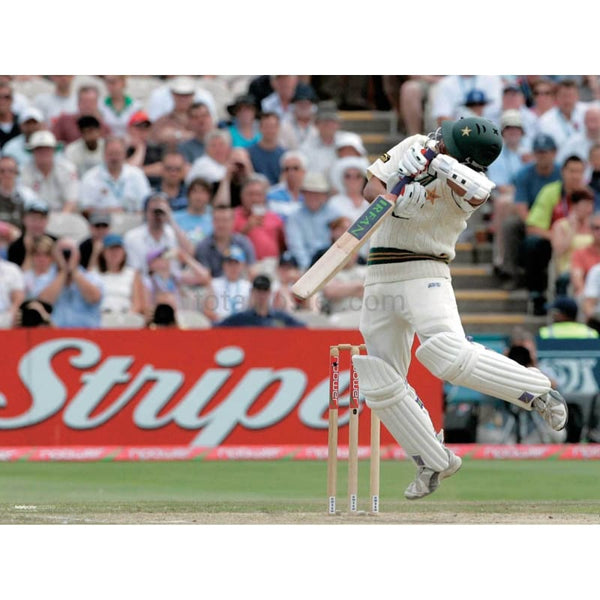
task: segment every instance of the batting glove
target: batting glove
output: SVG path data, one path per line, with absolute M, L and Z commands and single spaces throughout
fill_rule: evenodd
M 424 205 L 426 200 L 426 190 L 421 184 L 414 182 L 405 185 L 401 193 L 396 200 L 396 204 L 393 213 L 396 217 L 403 218 L 410 218 L 416 214 Z
M 414 177 L 426 171 L 428 164 L 428 160 L 424 157 L 425 148 L 422 144 L 416 142 L 411 145 L 401 158 L 398 168 L 401 177 L 407 176 Z

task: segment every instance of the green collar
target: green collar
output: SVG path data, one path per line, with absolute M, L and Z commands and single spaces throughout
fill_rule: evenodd
M 125 102 L 124 108 L 120 111 L 120 112 L 115 109 L 113 105 L 112 98 L 109 96 L 105 97 L 104 104 L 113 110 L 114 113 L 118 115 L 125 111 L 127 108 L 133 104 L 133 102 L 132 98 L 126 95 L 124 96 Z

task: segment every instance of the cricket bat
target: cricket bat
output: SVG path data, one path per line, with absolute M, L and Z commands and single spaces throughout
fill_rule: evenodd
M 369 206 L 332 245 L 313 266 L 309 268 L 291 288 L 292 292 L 297 298 L 304 300 L 312 296 L 320 290 L 343 268 L 350 258 L 373 234 L 381 224 L 384 218 L 394 210 L 395 203 L 379 195 Z M 394 187 L 390 193 L 398 197 L 405 185 L 412 181 L 413 177 L 405 176 Z M 430 148 L 425 151 L 424 155 L 429 162 L 436 156 L 436 152 Z

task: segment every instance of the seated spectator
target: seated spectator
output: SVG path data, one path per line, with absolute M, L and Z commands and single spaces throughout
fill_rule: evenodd
M 219 129 L 215 129 L 208 133 L 205 138 L 206 148 L 205 154 L 196 159 L 189 170 L 186 176 L 186 183 L 197 177 L 205 179 L 214 184 L 218 184 L 224 177 L 226 173 L 228 161 L 231 153 L 231 137 L 228 131 Z
M 101 324 L 101 316 L 100 309 L 103 293 L 103 286 L 99 276 L 95 273 L 86 271 L 80 264 L 79 250 L 75 241 L 66 237 L 58 240 L 54 246 L 54 259 L 58 268 L 51 282 L 37 294 L 37 299 L 52 306 L 52 321 L 55 326 L 61 328 L 99 328 Z
M 292 112 L 281 122 L 279 136 L 279 142 L 282 147 L 288 150 L 296 150 L 306 141 L 310 138 L 318 137 L 318 132 L 315 122 L 315 117 L 317 110 L 318 95 L 310 85 L 303 83 L 298 83 L 293 97 L 291 101 L 293 105 Z
M 211 235 L 213 230 L 211 201 L 213 197 L 213 186 L 207 181 L 200 178 L 196 178 L 191 181 L 187 188 L 187 204 L 186 208 L 173 211 L 173 218 L 175 222 L 185 234 L 195 248 L 200 241 Z
M 306 325 L 284 311 L 271 308 L 272 298 L 271 285 L 271 281 L 269 277 L 265 275 L 257 275 L 253 281 L 249 304 L 250 308 L 244 311 L 233 314 L 219 322 L 215 323 L 215 326 L 222 327 L 241 327 L 245 326 L 254 327 L 306 327 Z
M 104 237 L 98 261 L 97 272 L 103 284 L 104 292 L 101 307 L 101 312 L 124 313 L 135 313 L 147 315 L 146 298 L 146 293 L 140 273 L 128 265 L 123 239 L 120 235 L 110 233 Z
M 246 255 L 240 246 L 232 245 L 223 258 L 223 276 L 212 278 L 203 302 L 203 312 L 213 323 L 247 309 L 252 285 L 247 277 Z
M 205 154 L 207 135 L 216 128 L 215 126 L 210 107 L 203 102 L 195 102 L 188 108 L 188 126 L 193 135 L 191 138 L 178 144 L 177 149 L 185 158 L 187 164 L 191 165 L 197 159 Z
M 330 234 L 329 223 L 339 216 L 334 208 L 330 206 L 328 202 L 330 186 L 325 176 L 321 173 L 309 173 L 304 178 L 301 189 L 304 196 L 304 202 L 302 206 L 288 217 L 285 224 L 285 236 L 288 248 L 298 263 L 301 270 L 305 270 L 310 266 L 312 258 L 317 251 L 330 244 Z
M 210 278 L 208 270 L 182 249 L 169 248 L 165 247 L 152 250 L 146 255 L 147 271 L 143 278 L 144 285 L 146 292 L 146 304 L 149 308 L 151 316 L 159 305 L 165 304 L 171 306 L 176 313 L 181 306 L 181 295 L 184 286 L 203 286 L 209 284 Z M 179 267 L 180 263 L 186 264 L 187 270 Z
M 91 115 L 85 115 L 80 117 L 77 121 L 77 126 L 80 133 L 80 137 L 66 146 L 64 154 L 67 159 L 76 167 L 79 178 L 82 178 L 85 173 L 93 167 L 100 165 L 104 159 L 105 141 L 102 137 L 102 132 L 100 123 L 96 117 Z
M 583 323 L 577 322 L 578 306 L 576 302 L 571 298 L 564 296 L 556 298 L 554 302 L 548 307 L 552 320 L 551 324 L 541 327 L 538 334 L 541 339 L 560 339 L 567 338 L 571 339 L 575 338 L 577 339 L 596 338 L 600 337 L 598 331 Z
M 53 75 L 48 77 L 53 85 L 53 90 L 46 92 L 42 92 L 34 97 L 33 104 L 42 111 L 46 123 L 51 126 L 56 119 L 63 113 L 75 113 L 77 110 L 77 98 L 73 88 L 74 75 Z
M 589 226 L 592 237 L 592 242 L 587 246 L 574 250 L 571 256 L 570 267 L 571 294 L 578 300 L 583 291 L 586 277 L 592 267 L 600 262 L 600 212 L 595 212 L 589 218 Z
M 600 144 L 600 106 L 591 104 L 585 111 L 584 122 L 584 130 L 570 136 L 565 142 L 557 158 L 559 163 L 569 156 L 573 155 L 577 155 L 584 161 L 588 160 L 592 147 Z M 589 178 L 591 172 L 585 174 Z
M 287 118 L 293 112 L 293 104 L 292 102 L 298 82 L 298 76 L 294 75 L 275 75 L 270 77 L 270 84 L 273 91 L 261 100 L 261 112 L 266 113 L 273 112 L 277 114 L 280 120 Z
M 297 310 L 302 310 L 314 312 L 319 312 L 318 295 L 315 294 L 304 300 L 298 299 L 292 292 L 291 288 L 302 275 L 296 260 L 290 252 L 286 251 L 281 255 L 272 288 L 273 292 L 272 299 L 272 308 L 288 312 L 293 312 Z
M 429 100 L 432 90 L 442 76 L 436 75 L 409 75 L 400 83 L 397 93 L 388 75 L 383 77 L 389 89 L 388 96 L 392 107 L 396 108 L 399 114 L 401 124 L 399 130 L 405 131 L 407 136 L 418 134 L 427 129 L 425 118 L 425 109 L 429 107 Z
M 105 141 L 104 159 L 103 163 L 88 170 L 82 178 L 81 193 L 81 211 L 139 212 L 142 210 L 144 199 L 150 192 L 149 182 L 142 170 L 126 163 L 126 148 L 125 141 L 120 138 L 110 137 Z
M 29 143 L 34 132 L 45 129 L 45 125 L 43 116 L 40 110 L 32 106 L 25 109 L 20 116 L 20 129 L 21 133 L 17 136 L 9 140 L 2 148 L 2 156 L 8 156 L 14 158 L 20 168 L 31 160 L 31 153 L 29 149 Z
M 257 104 L 254 96 L 247 94 L 237 96 L 234 103 L 227 106 L 228 113 L 234 118 L 227 128 L 231 135 L 232 143 L 232 147 L 248 147 L 260 141 L 261 135 L 260 129 L 257 120 Z
M 33 155 L 32 161 L 24 165 L 21 171 L 21 183 L 32 189 L 34 193 L 48 203 L 50 210 L 68 212 L 76 211 L 79 197 L 79 180 L 75 166 L 63 156 L 56 154 L 57 144 L 55 136 L 49 131 L 40 130 L 31 135 L 29 147 Z
M 267 192 L 267 204 L 270 210 L 277 214 L 285 221 L 288 215 L 297 210 L 304 200 L 301 191 L 302 182 L 306 173 L 306 158 L 300 151 L 294 150 L 288 150 L 282 156 L 280 160 L 281 172 L 281 181 L 275 185 L 271 186 Z
M 157 190 L 163 192 L 168 198 L 170 207 L 174 211 L 185 209 L 187 205 L 187 199 L 186 188 L 184 180 L 185 174 L 185 159 L 183 155 L 177 152 L 170 151 L 164 154 L 162 161 L 162 176 L 159 183 L 156 187 Z
M 594 196 L 591 190 L 574 191 L 571 197 L 571 205 L 567 216 L 556 220 L 551 227 L 551 239 L 556 291 L 557 296 L 566 296 L 570 281 L 570 263 L 574 251 L 587 246 L 593 242 L 593 238 L 590 226 L 589 220 L 594 210 Z
M 102 250 L 105 237 L 109 234 L 112 219 L 110 213 L 106 212 L 94 212 L 89 215 L 88 220 L 90 227 L 90 236 L 79 243 L 81 266 L 87 270 L 98 269 L 98 259 Z
M 111 129 L 103 121 L 103 116 L 99 109 L 99 93 L 97 88 L 93 86 L 81 86 L 77 93 L 78 111 L 71 113 L 64 113 L 58 116 L 52 126 L 52 132 L 58 141 L 68 145 L 81 137 L 81 131 L 78 122 L 82 117 L 93 117 L 98 123 L 101 137 L 106 137 L 111 134 Z
M 458 114 L 459 118 L 482 117 L 485 107 L 490 103 L 484 91 L 477 89 L 471 89 L 467 94 L 464 100 L 464 104 L 458 108 Z
M 241 205 L 234 209 L 235 218 L 234 223 L 234 230 L 246 236 L 252 243 L 255 253 L 256 259 L 260 261 L 266 258 L 278 258 L 285 248 L 285 237 L 282 218 L 267 209 L 266 194 L 270 182 L 264 175 L 257 173 L 248 177 L 242 185 L 241 194 Z
M 31 267 L 32 251 L 34 241 L 46 234 L 46 230 L 48 223 L 48 206 L 42 201 L 38 199 L 34 199 L 24 204 L 24 211 L 22 223 L 22 235 L 10 244 L 7 251 L 7 256 L 8 260 L 18 265 L 25 271 Z M 56 239 L 51 234 L 51 238 Z
M 234 231 L 234 213 L 232 208 L 227 206 L 215 205 L 212 212 L 213 220 L 213 232 L 196 246 L 195 257 L 198 261 L 209 269 L 212 277 L 219 277 L 223 275 L 222 267 L 224 256 L 229 252 L 232 245 L 241 247 L 245 255 L 249 267 L 253 266 L 256 261 L 253 245 L 247 237 Z
M 319 172 L 329 177 L 331 168 L 338 157 L 336 146 L 336 142 L 339 135 L 340 118 L 337 111 L 337 106 L 331 101 L 319 102 L 315 122 L 318 132 L 316 137 L 309 137 L 300 145 L 299 150 L 307 157 L 307 172 Z
M 121 75 L 105 75 L 104 80 L 108 92 L 100 104 L 99 110 L 102 119 L 107 126 L 111 135 L 123 138 L 127 133 L 127 127 L 132 116 L 142 108 L 139 102 L 126 94 L 127 78 Z
M 583 291 L 580 298 L 580 307 L 584 322 L 600 333 L 600 264 L 596 264 L 590 268 L 585 280 Z
M 46 235 L 42 236 L 34 240 L 32 245 L 30 267 L 23 271 L 25 286 L 25 299 L 37 299 L 39 293 L 56 277 L 57 268 L 55 260 L 54 245 L 56 240 Z
M 0 258 L 0 281 L 2 281 L 2 285 L 0 285 L 0 329 L 7 329 L 15 326 L 16 317 L 20 306 L 25 298 L 25 286 L 23 273 L 19 267 L 13 263 Z
M 147 257 L 150 252 L 157 250 L 184 248 L 188 254 L 193 247 L 183 232 L 177 225 L 173 219 L 171 210 L 165 195 L 160 192 L 153 192 L 145 199 L 144 206 L 145 222 L 140 225 L 129 230 L 124 235 L 124 241 L 128 264 L 143 274 L 147 274 L 148 266 Z
M 254 170 L 266 176 L 272 186 L 280 180 L 280 160 L 285 150 L 279 143 L 279 136 L 280 120 L 278 115 L 273 112 L 265 112 L 260 115 L 259 122 L 260 140 L 247 148 L 250 159 Z
M 348 217 L 352 223 L 356 218 L 362 214 L 369 204 L 365 199 L 363 195 L 363 190 L 366 183 L 366 172 L 368 165 L 367 159 L 360 157 L 346 157 L 338 160 L 332 170 L 331 177 L 334 186 L 339 192 L 330 198 L 329 203 L 340 215 Z
M 541 189 L 532 206 L 526 221 L 527 232 L 525 240 L 524 254 L 526 283 L 533 305 L 533 314 L 539 316 L 546 314 L 546 300 L 545 295 L 548 284 L 548 265 L 551 258 L 551 227 L 554 222 L 563 216 L 567 216 L 570 209 L 572 194 L 576 191 L 584 188 L 584 164 L 577 156 L 571 156 L 565 162 L 561 170 L 561 180 L 546 185 Z
M 24 186 L 18 182 L 18 177 L 19 169 L 16 160 L 10 156 L 0 156 L 0 220 L 15 226 L 20 227 L 22 222 L 25 204 L 36 199 L 36 194 L 29 188 Z
M 244 182 L 254 171 L 247 149 L 239 147 L 232 149 L 227 160 L 225 173 L 222 179 L 218 182 L 213 183 L 213 189 L 216 189 L 213 204 L 226 205 L 233 207 L 238 207 L 241 203 L 241 189 Z
M 13 93 L 10 83 L 4 82 L 0 82 L 0 150 L 10 140 L 18 136 L 21 132 L 18 115 L 12 111 L 13 100 Z
M 176 150 L 178 144 L 184 141 L 191 139 L 194 135 L 189 126 L 189 109 L 194 101 L 195 83 L 192 78 L 184 76 L 174 77 L 169 84 L 173 105 L 173 109 L 168 113 L 161 116 L 153 122 L 151 130 L 150 139 L 155 143 L 162 145 L 171 150 Z
M 515 110 L 519 113 L 524 133 L 522 141 L 522 145 L 526 152 L 523 157 L 526 162 L 532 161 L 532 154 L 531 156 L 532 143 L 537 131 L 537 126 L 538 116 L 527 107 L 525 95 L 522 87 L 517 81 L 509 81 L 503 88 L 501 109 L 502 113 Z
M 364 264 L 358 264 L 359 253 L 353 253 L 348 261 L 344 266 L 322 289 L 322 294 L 325 304 L 322 310 L 329 314 L 335 314 L 343 311 L 354 310 L 361 310 L 367 266 Z M 350 224 L 349 219 L 341 226 L 344 232 Z
M 128 123 L 126 142 L 127 146 L 126 157 L 127 164 L 141 169 L 148 179 L 151 186 L 154 187 L 160 182 L 160 178 L 162 174 L 162 159 L 164 150 L 161 145 L 149 141 L 149 136 L 151 125 L 150 119 L 145 111 L 138 111 L 133 114 Z

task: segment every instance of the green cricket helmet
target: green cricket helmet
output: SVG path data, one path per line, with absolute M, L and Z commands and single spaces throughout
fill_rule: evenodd
M 471 118 L 462 118 L 456 121 L 447 120 L 442 122 L 441 131 L 442 137 L 448 153 L 462 163 L 482 171 L 491 164 L 500 154 L 503 143 L 499 128 L 492 121 L 478 117 Z

